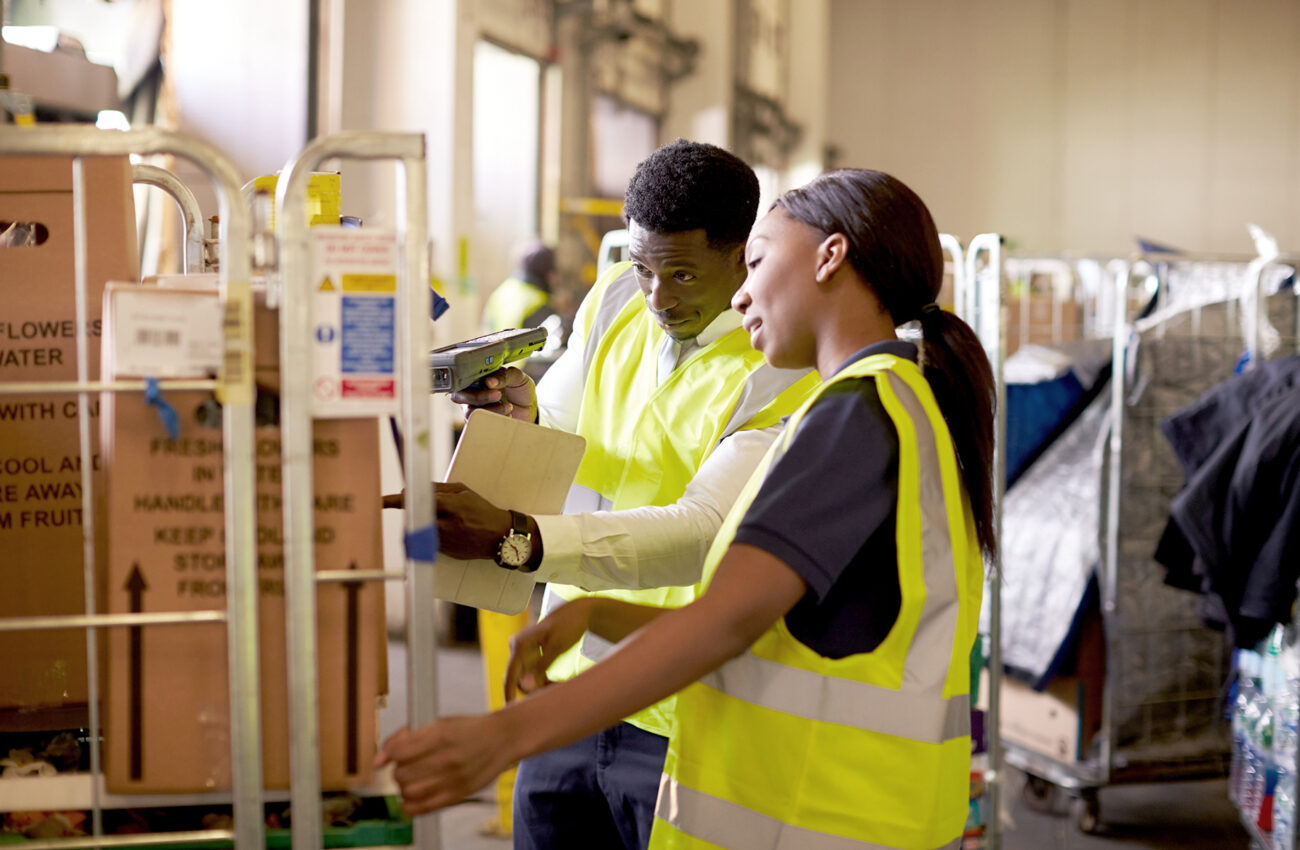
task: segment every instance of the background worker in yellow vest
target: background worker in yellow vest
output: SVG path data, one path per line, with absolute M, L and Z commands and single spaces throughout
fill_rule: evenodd
M 745 252 L 750 276 L 732 301 L 755 345 L 774 366 L 816 367 L 826 380 L 797 411 L 732 508 L 707 558 L 700 597 L 683 608 L 667 611 L 605 599 L 583 599 L 564 606 L 517 638 L 505 686 L 531 695 L 492 714 L 448 719 L 389 738 L 378 760 L 393 762 L 408 812 L 422 812 L 454 803 L 487 782 L 503 764 L 565 743 L 681 688 L 650 844 L 651 848 L 958 848 L 966 817 L 969 770 L 969 653 L 976 634 L 985 557 L 995 551 L 992 482 L 994 384 L 988 362 L 972 329 L 935 305 L 944 266 L 934 223 L 921 200 L 897 179 L 875 171 L 839 171 L 783 195 L 754 229 Z M 546 687 L 548 660 L 577 642 L 588 628 L 619 642 L 616 653 L 574 680 Z M 921 346 L 897 338 L 896 325 L 918 322 Z
M 485 304 L 482 320 L 483 331 L 487 333 L 516 328 L 539 327 L 549 318 L 558 315 L 550 302 L 557 277 L 555 253 L 539 240 L 531 240 L 518 249 L 515 273 L 494 289 Z M 529 624 L 530 616 L 527 610 L 513 616 L 480 609 L 477 614 L 479 640 L 489 709 L 499 708 L 505 703 L 501 686 L 509 653 L 509 639 Z M 484 833 L 505 836 L 512 834 L 513 787 L 516 772 L 510 768 L 496 780 L 497 814 L 481 829 Z
M 539 240 L 532 240 L 519 249 L 517 265 L 513 274 L 494 289 L 485 303 L 482 320 L 483 330 L 487 333 L 514 328 L 540 327 L 546 318 L 557 314 L 551 303 L 557 275 L 554 251 Z
M 679 140 L 657 150 L 637 167 L 624 196 L 632 261 L 614 265 L 595 284 L 578 311 L 568 347 L 536 388 L 518 368 L 488 377 L 489 391 L 461 394 L 454 399 L 586 436 L 585 454 L 563 516 L 515 516 L 466 491 L 441 484 L 437 493 L 441 550 L 455 557 L 490 557 L 548 582 L 544 610 L 591 591 L 668 608 L 691 600 L 706 552 L 726 512 L 779 430 L 780 418 L 794 411 L 817 380 L 809 370 L 773 369 L 753 347 L 729 302 L 744 279 L 743 244 L 756 216 L 759 188 L 755 173 L 740 159 L 716 146 Z M 515 848 L 641 848 L 647 844 L 669 731 L 666 707 L 655 706 L 560 750 L 520 764 L 515 790 Z M 550 671 L 557 680 L 595 662 L 607 645 L 593 634 Z M 497 554 L 516 526 L 529 554 L 516 564 Z

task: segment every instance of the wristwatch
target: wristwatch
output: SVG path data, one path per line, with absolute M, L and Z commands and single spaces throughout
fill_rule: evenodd
M 526 566 L 532 554 L 532 545 L 527 518 L 524 514 L 510 509 L 512 528 L 500 541 L 495 558 L 496 563 L 503 568 L 517 570 L 526 570 Z

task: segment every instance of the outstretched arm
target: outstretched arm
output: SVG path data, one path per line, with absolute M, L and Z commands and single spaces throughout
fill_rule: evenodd
M 415 815 L 455 803 L 487 784 L 514 761 L 561 746 L 616 723 L 619 719 L 669 696 L 743 651 L 799 601 L 806 589 L 805 581 L 778 559 L 761 549 L 740 544 L 729 548 L 707 592 L 696 602 L 653 618 L 623 642 L 605 660 L 572 680 L 547 688 L 491 714 L 471 717 L 450 717 L 416 730 L 401 730 L 385 742 L 376 763 L 395 762 L 394 777 L 403 791 L 405 811 Z

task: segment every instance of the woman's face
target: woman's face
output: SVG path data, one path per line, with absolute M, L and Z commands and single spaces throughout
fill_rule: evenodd
M 732 300 L 732 305 L 743 317 L 743 326 L 750 335 L 753 346 L 762 353 L 771 365 L 781 368 L 806 368 L 816 365 L 816 321 L 820 308 L 817 282 L 818 248 L 825 237 L 817 230 L 791 217 L 783 208 L 776 207 L 755 224 L 745 249 L 748 276 Z

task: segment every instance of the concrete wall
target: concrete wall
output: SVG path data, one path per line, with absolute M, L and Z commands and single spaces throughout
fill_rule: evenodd
M 1251 220 L 1276 234 L 1284 246 L 1300 246 L 1300 50 L 1300 5 L 1288 0 L 990 0 L 976 4 L 954 0 L 832 0 L 831 140 L 842 153 L 839 164 L 883 168 L 908 181 L 930 204 L 941 227 L 964 238 L 986 230 L 1002 230 L 1022 251 L 1128 252 L 1135 234 L 1189 248 L 1211 251 L 1251 251 L 1245 224 Z

